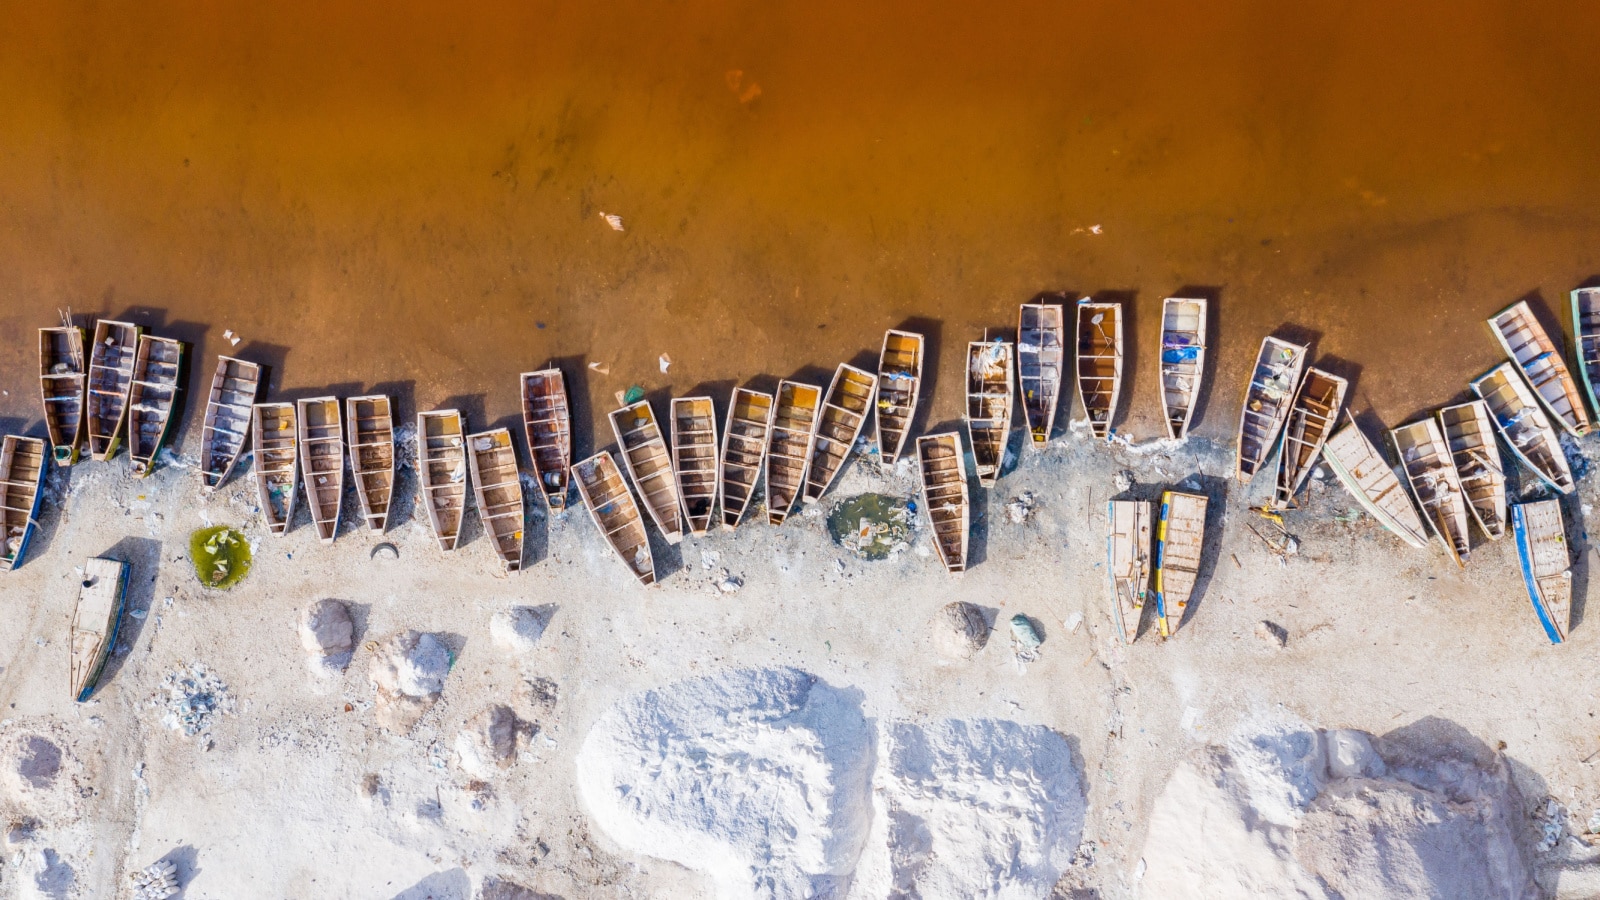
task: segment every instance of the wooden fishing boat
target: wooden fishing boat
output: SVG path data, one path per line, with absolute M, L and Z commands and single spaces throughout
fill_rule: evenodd
M 1273 449 L 1291 407 L 1307 358 L 1307 348 L 1269 336 L 1263 342 L 1255 364 L 1242 409 L 1236 454 L 1236 478 L 1246 483 L 1254 476 Z
M 637 505 L 610 453 L 603 451 L 571 466 L 579 492 L 595 524 L 619 558 L 625 563 L 643 585 L 655 584 L 656 576 L 646 531 Z
M 1480 400 L 1443 408 L 1437 414 L 1440 430 L 1449 449 L 1472 516 L 1486 537 L 1496 541 L 1505 534 L 1507 501 L 1505 477 L 1486 404 Z
M 70 628 L 70 687 L 75 702 L 86 702 L 97 686 L 110 652 L 116 644 L 125 597 L 129 566 L 120 560 L 96 557 L 87 559 Z
M 917 440 L 917 446 L 923 506 L 929 517 L 933 545 L 948 572 L 963 572 L 967 566 L 970 514 L 965 458 L 958 435 L 953 433 L 920 436 Z
M 572 432 L 570 407 L 562 371 L 554 367 L 521 375 L 521 390 L 524 427 L 533 470 L 550 511 L 566 509 L 570 475 L 570 465 L 572 450 Z
M 1571 470 L 1557 432 L 1523 380 L 1519 377 L 1511 363 L 1503 363 L 1471 383 L 1472 389 L 1485 403 L 1499 433 L 1516 457 L 1542 480 L 1560 493 L 1571 493 L 1576 489 Z
M 1508 355 L 1559 426 L 1576 436 L 1582 436 L 1590 430 L 1591 423 L 1576 384 L 1564 360 L 1563 349 L 1540 325 L 1526 301 L 1519 301 L 1489 319 L 1490 328 Z
M 1011 343 L 1000 341 L 984 341 L 968 343 L 966 402 L 964 418 L 975 463 L 975 473 L 981 486 L 993 487 L 1003 466 L 1009 435 L 1014 395 L 1012 358 L 1013 350 Z
M 1347 380 L 1311 366 L 1306 371 L 1285 423 L 1281 451 L 1279 455 L 1274 505 L 1282 510 L 1290 507 L 1315 466 L 1324 444 L 1336 426 L 1348 385 Z
M 254 471 L 261 510 L 271 534 L 284 535 L 293 523 L 299 477 L 298 435 L 296 409 L 292 403 L 259 403 L 252 406 L 251 442 L 254 459 Z
M 716 502 L 719 467 L 714 405 L 710 396 L 676 398 L 671 401 L 672 461 L 684 515 L 691 533 L 697 537 L 705 535 L 711 523 Z
M 1525 585 L 1538 620 L 1552 645 L 1564 642 L 1570 626 L 1572 589 L 1571 560 L 1560 503 L 1557 498 L 1513 505 L 1511 513 Z
M 1347 411 L 1346 424 L 1331 436 L 1324 446 L 1322 455 L 1324 460 L 1354 498 L 1381 524 L 1413 547 L 1423 550 L 1428 544 L 1427 532 L 1400 480 L 1372 442 L 1368 439 Z
M 1208 500 L 1207 496 L 1165 490 L 1163 494 L 1156 539 L 1155 584 L 1158 622 L 1162 636 L 1169 636 L 1178 630 L 1194 589 L 1202 560 Z
M 1573 290 L 1570 295 L 1572 316 L 1578 347 L 1579 370 L 1591 408 L 1600 414 L 1600 400 L 1596 396 L 1597 386 L 1600 382 L 1600 286 Z
M 875 425 L 877 443 L 882 464 L 891 465 L 897 462 L 910 432 L 920 394 L 924 356 L 924 338 L 921 334 L 891 329 L 886 332 L 879 359 Z
M 766 472 L 766 500 L 769 522 L 774 525 L 783 524 L 804 486 L 806 469 L 815 435 L 815 426 L 822 399 L 821 388 L 783 379 L 777 391 L 765 462 Z
M 1169 297 L 1164 299 L 1161 332 L 1159 367 L 1159 385 L 1168 436 L 1175 441 L 1186 437 L 1199 397 L 1204 378 L 1205 347 L 1208 306 L 1207 299 Z
M 48 468 L 45 440 L 8 434 L 0 443 L 0 542 L 0 569 L 11 570 L 21 565 L 36 527 L 43 499 L 43 484 Z
M 1060 304 L 1026 303 L 1020 306 L 1017 348 L 1018 382 L 1025 418 L 1035 447 L 1048 443 L 1056 414 L 1065 361 L 1064 313 Z
M 418 472 L 430 522 L 442 551 L 451 551 L 456 548 L 466 507 L 468 486 L 468 465 L 464 442 L 465 432 L 463 417 L 458 410 L 446 409 L 419 413 L 417 428 L 418 452 Z
M 1147 596 L 1151 539 L 1151 505 L 1148 501 L 1115 500 L 1108 502 L 1108 562 L 1113 598 L 1113 610 L 1120 635 L 1125 643 L 1130 644 L 1136 640 Z
M 862 431 L 876 392 L 877 379 L 875 375 L 847 364 L 841 364 L 837 369 L 826 395 L 815 431 L 803 495 L 804 503 L 813 503 L 820 499 L 840 474 Z
M 346 398 L 346 413 L 348 440 L 355 486 L 363 518 L 369 530 L 380 533 L 385 531 L 392 499 L 395 477 L 395 455 L 392 401 L 388 395 L 379 394 Z
M 261 368 L 258 364 L 227 356 L 220 356 L 210 385 L 203 423 L 200 467 L 205 491 L 209 492 L 221 486 L 233 471 L 243 453 L 250 429 L 252 407 L 258 396 L 261 378 Z
M 738 525 L 754 494 L 764 461 L 773 418 L 774 400 L 773 395 L 744 388 L 735 388 L 732 393 L 723 435 L 719 477 L 723 528 L 730 531 Z
M 1078 394 L 1093 435 L 1100 438 L 1109 437 L 1120 394 L 1123 366 L 1123 341 L 1122 312 L 1119 303 L 1098 303 L 1084 300 L 1078 302 L 1077 319 L 1077 380 Z
M 480 519 L 485 532 L 491 537 L 496 552 L 507 572 L 520 571 L 523 559 L 525 513 L 518 463 L 510 431 L 504 427 L 468 436 L 467 441 L 472 481 Z
M 145 335 L 140 336 L 128 398 L 128 422 L 129 454 L 133 473 L 141 477 L 148 476 L 155 466 L 156 457 L 169 429 L 176 401 L 183 344 L 174 339 Z
M 670 457 L 661 428 L 648 401 L 641 400 L 610 413 L 609 420 L 623 457 L 626 469 L 642 500 L 648 514 L 669 544 L 678 544 L 684 535 L 681 505 Z
M 344 440 L 340 404 L 335 396 L 299 400 L 297 404 L 298 448 L 306 493 L 312 520 L 321 542 L 330 545 L 336 539 L 341 512 L 344 489 Z
M 121 434 L 127 411 L 127 402 L 139 340 L 143 332 L 142 327 L 129 323 L 106 320 L 96 322 L 93 344 L 89 350 L 89 374 L 86 400 L 87 434 L 92 458 L 98 461 L 110 460 L 120 445 Z
M 40 347 L 40 379 L 44 418 L 56 466 L 72 466 L 78 461 L 85 430 L 85 399 L 88 379 L 84 329 L 66 325 L 39 329 Z
M 1426 417 L 1391 430 L 1391 438 L 1399 455 L 1414 496 L 1423 512 L 1423 516 L 1453 559 L 1463 566 L 1469 557 L 1468 510 L 1463 491 L 1448 449 L 1434 419 Z

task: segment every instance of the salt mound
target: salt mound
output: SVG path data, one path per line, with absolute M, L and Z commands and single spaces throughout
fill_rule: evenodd
M 526 654 L 536 646 L 548 624 L 549 610 L 518 606 L 500 610 L 490 618 L 490 633 L 493 640 L 500 647 L 516 654 Z
M 600 716 L 577 757 L 578 786 L 597 827 L 628 850 L 666 859 L 708 874 L 722 898 L 840 896 L 847 887 L 869 826 L 868 779 L 872 761 L 868 726 L 851 696 L 793 668 L 730 671 L 633 696 Z
M 368 674 L 376 693 L 375 708 L 380 725 L 402 735 L 409 732 L 440 697 L 452 662 L 448 647 L 434 634 L 408 630 L 393 636 L 382 644 L 374 654 Z

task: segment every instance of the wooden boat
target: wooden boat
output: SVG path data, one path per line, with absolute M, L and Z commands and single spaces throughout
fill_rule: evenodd
M 1151 505 L 1148 501 L 1114 500 L 1108 503 L 1109 534 L 1108 539 L 1108 562 L 1113 598 L 1113 612 L 1123 641 L 1130 644 L 1136 640 L 1147 596 L 1151 539 Z
M 783 379 L 777 391 L 765 462 L 767 512 L 770 524 L 780 525 L 785 521 L 804 485 L 807 464 L 815 435 L 815 426 L 822 398 L 821 388 Z
M 862 431 L 876 392 L 877 380 L 875 375 L 847 364 L 841 364 L 837 369 L 826 395 L 815 431 L 803 495 L 804 503 L 813 503 L 820 499 L 837 478 Z
M 1159 385 L 1168 436 L 1175 441 L 1186 437 L 1199 397 L 1204 378 L 1205 346 L 1208 306 L 1206 299 L 1168 297 L 1164 299 L 1161 332 L 1159 367 Z
M 1282 510 L 1288 508 L 1314 468 L 1323 446 L 1337 423 L 1348 385 L 1347 380 L 1311 366 L 1306 371 L 1285 423 L 1281 451 L 1279 455 L 1274 505 Z
M 72 466 L 78 461 L 85 430 L 85 402 L 88 370 L 84 329 L 73 326 L 39 328 L 40 348 L 40 381 L 44 417 L 55 463 L 59 466 Z
M 456 549 L 466 506 L 468 486 L 468 465 L 464 443 L 465 433 L 463 416 L 455 409 L 446 409 L 419 413 L 417 428 L 418 450 L 418 472 L 430 522 L 442 550 L 447 552 Z
M 656 576 L 646 531 L 637 505 L 610 453 L 603 451 L 571 466 L 580 495 L 596 526 L 618 556 L 644 585 L 654 584 Z
M 1100 438 L 1109 437 L 1120 394 L 1123 365 L 1122 312 L 1118 303 L 1097 303 L 1084 300 L 1078 302 L 1077 319 L 1077 380 L 1078 394 L 1093 435 Z
M 705 535 L 711 524 L 717 497 L 719 466 L 714 404 L 710 396 L 676 398 L 671 401 L 672 462 L 685 519 L 692 534 L 698 537 Z
M 341 512 L 344 489 L 344 458 L 343 425 L 338 398 L 331 396 L 299 400 L 297 404 L 298 448 L 305 487 L 312 520 L 321 542 L 329 545 L 336 539 Z
M 1527 301 L 1519 301 L 1489 319 L 1491 329 L 1509 357 L 1527 380 L 1537 398 L 1552 415 L 1559 426 L 1576 436 L 1582 436 L 1590 430 L 1591 423 L 1575 382 L 1564 360 L 1562 346 L 1552 339 L 1536 319 Z
M 261 368 L 258 364 L 227 356 L 220 356 L 210 385 L 203 423 L 201 447 L 201 470 L 204 488 L 208 492 L 221 486 L 233 471 L 244 450 L 250 429 L 252 407 L 258 396 L 261 378 Z
M 964 418 L 975 463 L 975 473 L 981 486 L 991 487 L 996 483 L 1003 465 L 1009 435 L 1014 394 L 1013 384 L 1012 345 L 1001 340 L 968 343 L 966 402 Z
M 1391 438 L 1399 455 L 1412 490 L 1425 519 L 1455 561 L 1464 566 L 1469 555 L 1468 512 L 1464 494 L 1448 449 L 1434 419 L 1426 417 L 1391 430 Z
M 1540 624 L 1552 644 L 1563 643 L 1570 626 L 1572 589 L 1571 562 L 1560 502 L 1557 498 L 1513 505 L 1511 512 L 1523 577 L 1533 607 Z
M 1158 622 L 1162 636 L 1169 636 L 1178 630 L 1195 586 L 1202 559 L 1208 501 L 1207 496 L 1165 490 L 1163 494 L 1156 538 L 1155 585 Z
M 1572 316 L 1578 347 L 1578 367 L 1591 408 L 1600 414 L 1600 401 L 1597 397 L 1597 386 L 1600 382 L 1600 286 L 1573 290 L 1570 295 Z
M 467 442 L 472 482 L 479 514 L 484 530 L 492 539 L 497 554 L 507 572 L 520 571 L 523 559 L 524 527 L 525 513 L 518 463 L 510 431 L 504 427 L 468 436 Z
M 1576 489 L 1571 470 L 1557 432 L 1523 380 L 1517 375 L 1512 363 L 1503 363 L 1471 383 L 1472 389 L 1485 403 L 1499 433 L 1516 457 L 1542 480 L 1560 493 L 1571 493 Z
M 0 542 L 0 569 L 11 570 L 21 565 L 36 527 L 43 499 L 43 484 L 48 468 L 45 440 L 8 434 L 0 443 Z
M 550 510 L 557 511 L 566 509 L 570 475 L 572 436 L 570 406 L 561 369 L 553 368 L 521 374 L 521 390 L 524 427 L 533 471 Z
M 146 335 L 140 336 L 128 398 L 127 426 L 132 473 L 141 477 L 148 476 L 155 466 L 156 455 L 169 429 L 176 400 L 183 344 L 174 339 Z
M 259 403 L 252 406 L 251 440 L 254 459 L 254 471 L 261 510 L 271 534 L 284 535 L 293 523 L 299 477 L 299 467 L 297 418 L 294 403 Z
M 1354 498 L 1381 524 L 1413 547 L 1423 550 L 1428 544 L 1427 532 L 1406 491 L 1390 466 L 1347 411 L 1346 424 L 1331 436 L 1324 446 L 1322 455 L 1324 460 Z
M 1300 382 L 1308 348 L 1269 336 L 1263 340 L 1244 401 L 1236 451 L 1236 478 L 1247 483 L 1257 472 L 1272 450 L 1287 417 Z
M 385 532 L 395 480 L 395 456 L 392 402 L 388 395 L 379 394 L 346 398 L 346 419 L 352 472 L 363 519 L 370 531 Z
M 110 652 L 116 643 L 125 598 L 129 567 L 123 561 L 97 557 L 87 559 L 70 628 L 70 683 L 72 695 L 76 702 L 86 702 L 96 687 Z
M 917 447 L 923 506 L 928 514 L 934 547 L 948 572 L 963 572 L 967 566 L 970 513 L 965 458 L 957 433 L 920 436 L 917 440 Z
M 731 531 L 738 525 L 754 494 L 764 461 L 773 418 L 774 402 L 773 395 L 744 388 L 735 388 L 732 393 L 725 425 L 720 460 L 719 481 L 721 500 L 722 527 Z
M 87 434 L 92 458 L 98 461 L 110 460 L 120 445 L 121 433 L 127 411 L 127 401 L 139 339 L 143 332 L 142 327 L 129 323 L 106 320 L 96 322 L 93 344 L 89 351 L 89 374 L 86 400 Z
M 669 544 L 679 544 L 683 535 L 682 511 L 670 457 L 661 428 L 648 401 L 641 400 L 610 413 L 609 420 L 623 457 L 626 469 L 642 500 L 646 510 Z
M 1020 306 L 1018 336 L 1016 347 L 1019 390 L 1026 421 L 1035 447 L 1048 443 L 1056 414 L 1065 361 L 1064 313 L 1060 304 L 1027 303 Z
M 920 394 L 924 356 L 924 338 L 921 334 L 891 329 L 886 332 L 879 360 L 875 423 L 876 437 L 881 463 L 891 465 L 897 462 L 910 432 Z
M 1437 414 L 1440 430 L 1449 449 L 1471 513 L 1485 536 L 1496 541 L 1505 534 L 1507 501 L 1505 479 L 1489 413 L 1483 400 L 1442 408 Z

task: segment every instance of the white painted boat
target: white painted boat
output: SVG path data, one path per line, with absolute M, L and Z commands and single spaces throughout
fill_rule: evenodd
M 1162 636 L 1169 636 L 1176 633 L 1186 612 L 1195 587 L 1203 557 L 1208 498 L 1203 495 L 1172 491 L 1164 491 L 1156 534 L 1155 589 L 1157 608 L 1157 618 Z
M 1306 347 L 1269 336 L 1264 339 L 1254 366 L 1243 404 L 1236 451 L 1236 477 L 1242 482 L 1248 482 L 1266 461 L 1276 444 L 1297 392 L 1308 355 Z
M 1159 359 L 1159 383 L 1168 437 L 1175 440 L 1183 440 L 1187 435 L 1204 382 L 1208 302 L 1205 298 L 1164 298 Z
M 1542 480 L 1560 493 L 1568 494 L 1576 490 L 1570 467 L 1556 430 L 1526 384 L 1510 363 L 1503 363 L 1471 383 L 1472 390 L 1483 400 L 1500 435 L 1516 457 Z
M 284 535 L 292 524 L 295 508 L 299 478 L 298 434 L 295 405 L 291 403 L 257 403 L 252 406 L 251 442 L 254 461 L 254 473 L 262 515 L 272 535 Z
M 1002 468 L 1009 436 L 1014 398 L 1012 361 L 1013 349 L 1011 343 L 1000 341 L 984 341 L 968 343 L 966 374 L 966 406 L 964 418 L 975 463 L 975 473 L 981 486 L 994 487 Z
M 1512 517 L 1523 577 L 1537 620 L 1552 644 L 1564 643 L 1571 623 L 1571 605 L 1572 593 L 1571 556 L 1559 499 L 1548 499 L 1512 506 Z
M 815 426 L 822 400 L 821 388 L 801 383 L 785 380 L 779 383 L 766 456 L 766 502 L 770 525 L 781 525 L 790 513 L 804 486 L 807 466 L 815 434 Z
M 808 504 L 819 501 L 840 474 L 863 429 L 876 393 L 877 380 L 875 375 L 847 364 L 840 364 L 825 396 L 816 427 L 802 500 Z
M 899 459 L 910 431 L 920 396 L 924 355 L 924 338 L 921 334 L 891 329 L 886 332 L 879 359 L 875 422 L 876 438 L 882 464 L 892 465 Z
M 96 557 L 86 560 L 69 632 L 70 652 L 70 688 L 75 702 L 86 702 L 98 684 L 111 650 L 116 644 L 124 602 L 129 568 L 125 561 Z
M 670 545 L 679 543 L 683 536 L 682 510 L 669 454 L 661 428 L 647 400 L 641 400 L 609 413 L 609 420 L 628 473 L 640 495 L 645 509 Z
M 1094 436 L 1100 438 L 1109 438 L 1120 396 L 1124 359 L 1122 310 L 1119 303 L 1080 300 L 1077 307 L 1076 340 L 1076 381 L 1079 400 Z
M 346 398 L 346 411 L 348 441 L 354 482 L 363 520 L 371 532 L 385 532 L 392 499 L 395 477 L 395 454 L 392 402 L 389 395 L 377 394 Z
M 427 509 L 428 517 L 442 551 L 449 552 L 457 547 L 466 507 L 469 485 L 469 465 L 466 452 L 464 418 L 457 409 L 445 409 L 419 413 L 417 425 L 417 463 L 422 499 Z
M 584 504 L 588 509 L 593 522 L 617 555 L 641 583 L 648 586 L 655 583 L 656 575 L 647 535 L 640 511 L 619 469 L 610 453 L 603 451 L 572 465 L 571 471 Z
M 466 440 L 470 473 L 480 520 L 505 571 L 512 572 L 519 571 L 523 563 L 524 526 L 525 512 L 518 463 L 510 431 L 502 427 L 468 436 Z
M 1350 493 L 1379 523 L 1415 548 L 1422 549 L 1428 545 L 1427 532 L 1405 488 L 1388 463 L 1347 412 L 1345 425 L 1333 434 L 1324 446 L 1322 457 Z
M 1449 449 L 1467 499 L 1469 510 L 1485 536 L 1491 540 L 1497 540 L 1505 535 L 1507 507 L 1505 476 L 1495 439 L 1495 433 L 1485 402 L 1478 400 L 1439 409 L 1437 416 L 1441 432 Z
M 1279 456 L 1273 505 L 1281 510 L 1289 508 L 1315 466 L 1324 444 L 1337 424 L 1348 386 L 1347 380 L 1317 368 L 1308 367 L 1285 422 Z
M 344 449 L 343 426 L 339 401 L 335 396 L 298 400 L 296 411 L 301 468 L 312 521 L 321 543 L 330 544 L 336 539 L 341 512 L 344 489 Z
M 1518 301 L 1489 319 L 1490 328 L 1510 359 L 1515 363 L 1538 399 L 1551 414 L 1556 424 L 1575 436 L 1582 436 L 1590 430 L 1591 423 L 1576 384 L 1565 362 L 1562 347 L 1540 325 L 1527 301 Z
M 698 537 L 706 535 L 712 521 L 718 496 L 719 459 L 714 402 L 707 396 L 673 398 L 671 404 L 672 460 L 679 494 L 690 533 Z
M 917 444 L 922 503 L 929 518 L 931 539 L 941 561 L 949 572 L 963 572 L 967 566 L 970 525 L 970 515 L 965 458 L 958 435 L 951 432 L 918 437 Z
M 128 393 L 127 427 L 131 470 L 136 476 L 147 477 L 155 468 L 156 457 L 170 427 L 176 401 L 183 346 L 178 340 L 145 334 L 140 336 Z
M 1018 335 L 1016 349 L 1019 391 L 1026 422 L 1034 445 L 1042 446 L 1048 442 L 1056 415 L 1060 391 L 1064 376 L 1065 353 L 1064 311 L 1058 303 L 1026 303 L 1020 305 Z
M 549 509 L 557 512 L 566 508 L 572 451 L 572 432 L 570 406 L 563 374 L 560 369 L 552 367 L 540 371 L 523 373 L 520 379 L 524 428 L 533 470 Z
M 202 429 L 200 468 L 205 492 L 214 491 L 224 483 L 234 470 L 245 449 L 250 430 L 252 408 L 258 397 L 261 378 L 261 366 L 245 360 L 220 355 L 209 388 Z
M 1413 493 L 1426 521 L 1452 558 L 1463 566 L 1469 557 L 1468 510 L 1464 493 L 1448 449 L 1434 419 L 1429 417 L 1391 429 L 1391 437 Z
M 59 466 L 72 466 L 78 461 L 86 429 L 85 411 L 88 371 L 84 330 L 73 325 L 39 328 L 40 348 L 40 382 L 44 417 L 55 463 Z
M 722 527 L 730 531 L 737 526 L 753 498 L 765 459 L 774 413 L 774 397 L 770 394 L 743 388 L 735 388 L 731 394 L 719 463 L 719 484 L 721 499 Z
M 1108 568 L 1113 599 L 1113 611 L 1120 635 L 1125 643 L 1131 644 L 1136 640 L 1148 594 L 1152 524 L 1151 519 L 1151 505 L 1148 501 L 1113 500 L 1108 503 Z

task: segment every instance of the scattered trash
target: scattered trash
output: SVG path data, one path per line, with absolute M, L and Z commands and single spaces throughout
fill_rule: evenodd
M 215 716 L 235 712 L 235 701 L 224 683 L 201 663 L 192 663 L 187 667 L 169 673 L 163 680 L 157 702 L 167 708 L 161 720 L 169 728 L 194 736 L 208 730 Z
M 1557 847 L 1567 832 L 1566 820 L 1568 811 L 1553 797 L 1547 797 L 1543 805 L 1534 810 L 1532 817 L 1541 834 L 1536 849 L 1540 852 L 1549 852 Z
M 214 526 L 192 532 L 190 544 L 190 554 L 197 577 L 205 586 L 215 589 L 225 590 L 238 583 L 249 571 L 252 560 L 251 547 L 241 532 L 229 526 Z
M 1037 503 L 1034 494 L 1030 491 L 1026 491 L 1012 499 L 1006 506 L 1011 523 L 1020 524 L 1026 521 L 1036 507 Z
M 724 578 L 718 583 L 718 589 L 725 594 L 731 594 L 736 593 L 743 587 L 743 579 L 732 575 L 726 570 L 724 570 Z
M 1117 492 L 1124 492 L 1129 490 L 1135 482 L 1135 480 L 1132 472 L 1128 470 L 1122 470 L 1115 474 L 1113 478 L 1113 484 Z
M 624 232 L 624 226 L 620 216 L 606 213 L 600 211 L 599 216 L 615 231 L 620 232 Z
M 836 543 L 851 550 L 860 557 L 869 560 L 884 560 L 896 551 L 908 548 L 913 530 L 914 512 L 906 499 L 879 493 L 865 493 L 839 501 L 828 515 L 827 526 Z
M 374 546 L 370 552 L 369 557 L 372 559 L 382 559 L 391 560 L 398 559 L 400 555 L 397 546 L 389 542 L 383 542 Z
M 667 374 L 671 365 L 671 360 L 669 355 L 665 353 L 661 353 L 658 359 L 659 367 L 662 374 Z
M 1083 621 L 1083 614 L 1080 612 L 1074 612 L 1063 622 L 1069 634 L 1075 634 L 1077 630 Z
M 638 385 L 634 385 L 629 387 L 622 397 L 622 405 L 630 405 L 644 399 L 645 395 L 644 389 Z
M 1255 632 L 1256 636 L 1276 649 L 1281 649 L 1287 646 L 1288 633 L 1282 626 L 1267 620 L 1262 620 L 1256 627 Z
M 981 609 L 969 602 L 957 601 L 943 606 L 936 615 L 933 626 L 935 645 L 944 656 L 954 659 L 970 659 L 984 648 L 989 638 L 990 630 L 988 623 Z
M 133 900 L 164 900 L 177 894 L 180 888 L 178 883 L 176 865 L 171 860 L 163 860 L 129 874 L 133 889 Z
M 603 375 L 610 375 L 610 369 L 609 365 L 596 362 L 591 362 L 587 364 L 589 369 Z

